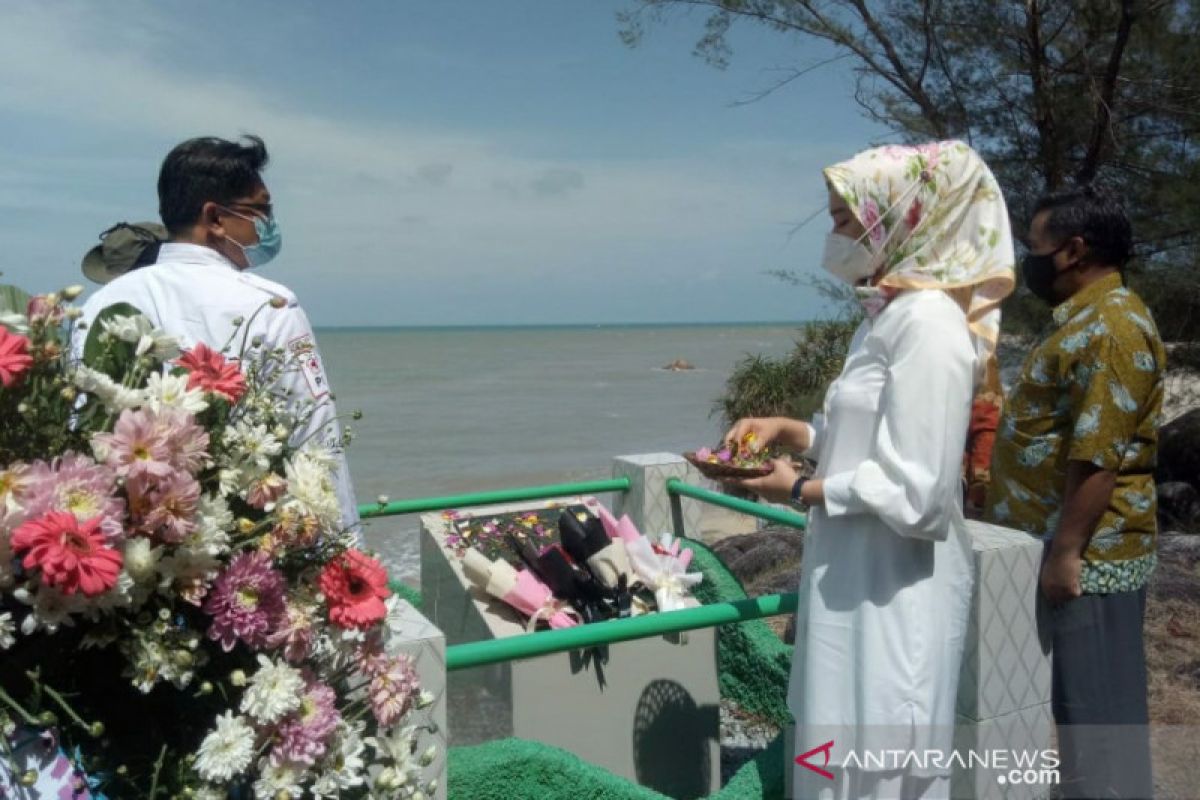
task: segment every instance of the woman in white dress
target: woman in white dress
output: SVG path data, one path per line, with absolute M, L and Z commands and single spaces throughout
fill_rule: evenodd
M 949 798 L 956 693 L 972 585 L 970 546 L 963 522 L 960 477 L 973 393 L 997 342 L 1000 301 L 1012 291 L 1014 258 L 1007 212 L 996 181 L 978 155 L 961 141 L 874 149 L 825 170 L 833 222 L 822 266 L 855 288 L 868 316 L 855 334 L 842 373 L 827 391 L 823 412 L 809 423 L 783 418 L 741 419 L 726 437 L 734 445 L 753 431 L 755 447 L 776 444 L 814 457 L 819 467 L 812 480 L 800 481 L 788 461 L 776 460 L 773 474 L 744 484 L 769 501 L 802 503 L 811 510 L 800 585 L 789 706 L 796 719 L 796 756 L 815 751 L 794 766 L 792 788 L 796 798 Z

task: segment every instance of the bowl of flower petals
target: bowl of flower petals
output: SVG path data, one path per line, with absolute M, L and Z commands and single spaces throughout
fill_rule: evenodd
M 720 449 L 700 448 L 700 450 L 684 452 L 683 457 L 698 469 L 704 477 L 714 480 L 744 479 L 762 477 L 773 471 L 772 459 L 776 456 L 769 447 L 756 450 L 752 447 L 754 440 L 754 433 L 746 434 L 737 450 L 723 445 Z

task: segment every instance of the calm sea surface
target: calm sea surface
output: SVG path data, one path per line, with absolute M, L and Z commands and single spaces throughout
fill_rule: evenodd
M 710 414 L 732 367 L 748 354 L 783 355 L 795 337 L 794 326 L 438 329 L 324 329 L 317 334 L 342 415 L 360 408 L 365 418 L 351 424 L 357 436 L 348 454 L 359 502 L 373 502 L 380 493 L 399 499 L 609 476 L 613 455 L 682 450 L 713 443 L 721 433 L 719 417 Z M 416 517 L 399 517 L 367 523 L 369 544 L 385 553 L 396 576 L 416 583 L 419 570 Z M 697 366 L 694 371 L 668 372 L 662 366 L 680 357 Z

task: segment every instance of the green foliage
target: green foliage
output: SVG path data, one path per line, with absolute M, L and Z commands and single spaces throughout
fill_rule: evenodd
M 858 80 L 855 97 L 865 114 L 906 142 L 955 137 L 968 141 L 987 159 L 1004 191 L 1016 232 L 1025 229 L 1037 198 L 1047 190 L 1097 179 L 1122 192 L 1134 225 L 1140 274 L 1134 285 L 1148 301 L 1167 339 L 1194 340 L 1200 337 L 1200 314 L 1193 313 L 1200 289 L 1200 129 L 1196 110 L 1200 102 L 1200 3 L 1186 1 L 1080 0 L 1076 2 L 967 0 L 634 0 L 619 17 L 623 41 L 635 45 L 650 24 L 664 22 L 673 11 L 708 12 L 694 52 L 716 67 L 726 66 L 734 55 L 729 34 L 736 23 L 765 26 L 785 37 L 829 43 L 839 58 L 851 61 Z M 1034 332 L 1045 319 L 1036 307 L 1022 301 L 1009 304 L 1006 328 Z M 758 96 L 782 87 L 822 64 L 800 65 Z
M 11 285 L 0 285 L 0 314 L 9 313 L 24 314 L 31 296 L 26 292 L 18 287 Z
M 727 424 L 747 416 L 785 416 L 805 419 L 820 408 L 827 386 L 840 372 L 858 321 L 854 319 L 839 319 L 804 323 L 794 349 L 786 358 L 778 360 L 759 355 L 749 356 L 737 365 L 727 382 L 726 395 L 718 401 L 715 409 Z

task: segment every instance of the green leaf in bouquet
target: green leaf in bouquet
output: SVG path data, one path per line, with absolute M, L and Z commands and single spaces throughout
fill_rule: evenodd
M 14 285 L 0 284 L 0 314 L 9 313 L 25 314 L 31 297 L 27 292 Z
M 136 357 L 136 349 L 134 344 L 117 340 L 112 337 L 102 340 L 101 336 L 104 332 L 103 322 L 119 317 L 144 316 L 140 310 L 127 303 L 117 303 L 106 307 L 99 313 L 89 328 L 83 350 L 83 362 L 85 366 L 107 374 L 111 378 L 120 381 L 132 367 Z

